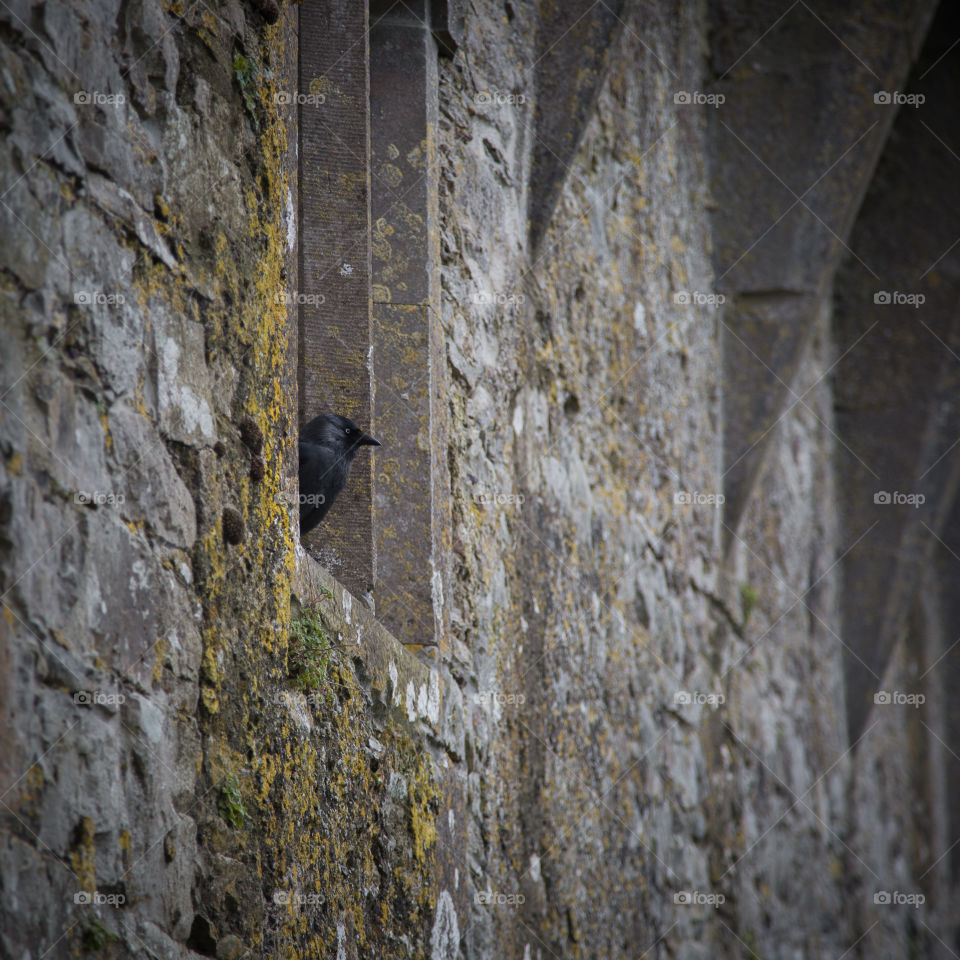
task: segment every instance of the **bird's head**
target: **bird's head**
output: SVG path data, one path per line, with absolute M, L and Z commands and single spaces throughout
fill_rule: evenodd
M 326 413 L 318 416 L 305 425 L 300 435 L 302 440 L 325 445 L 338 450 L 354 452 L 362 445 L 381 446 L 380 442 L 365 432 L 347 417 L 330 413 Z

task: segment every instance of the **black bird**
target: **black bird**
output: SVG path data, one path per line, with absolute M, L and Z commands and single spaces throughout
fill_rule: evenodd
M 353 458 L 363 445 L 380 446 L 380 442 L 364 432 L 347 417 L 325 412 L 313 419 L 301 429 L 299 436 L 300 530 L 301 536 L 313 529 L 325 516 L 348 479 Z

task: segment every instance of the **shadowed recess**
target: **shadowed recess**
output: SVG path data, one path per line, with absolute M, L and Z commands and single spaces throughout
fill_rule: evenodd
M 528 211 L 530 248 L 535 249 L 546 230 L 560 191 L 607 70 L 608 51 L 622 26 L 620 15 L 624 5 L 623 0 L 595 3 L 585 0 L 560 4 L 550 0 L 539 0 L 538 12 L 537 60 L 535 70 L 536 96 L 536 141 L 533 152 Z

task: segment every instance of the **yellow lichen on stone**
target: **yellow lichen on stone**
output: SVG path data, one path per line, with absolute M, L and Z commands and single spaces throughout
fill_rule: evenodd
M 436 817 L 441 795 L 427 768 L 428 761 L 422 760 L 413 779 L 409 782 L 409 791 L 410 813 L 414 855 L 421 865 L 426 863 L 427 852 L 435 845 L 437 837 Z
M 75 832 L 74 843 L 70 855 L 70 861 L 81 891 L 92 892 L 96 890 L 96 862 L 95 839 L 95 823 L 91 817 L 82 817 Z

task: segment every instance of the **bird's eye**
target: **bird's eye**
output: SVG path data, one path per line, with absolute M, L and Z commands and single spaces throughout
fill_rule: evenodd
M 344 429 L 346 430 L 345 431 L 346 435 L 350 435 L 352 433 L 352 429 L 348 427 Z

